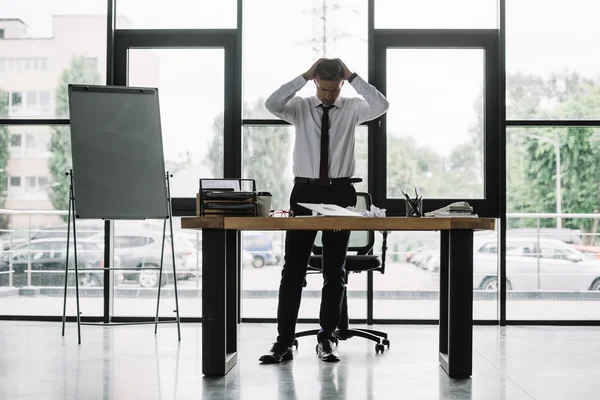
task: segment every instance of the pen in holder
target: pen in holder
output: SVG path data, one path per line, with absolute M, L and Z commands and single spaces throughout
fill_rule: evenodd
M 406 193 L 402 192 L 405 197 L 406 217 L 423 217 L 423 197 L 418 195 L 415 189 L 416 198 L 411 199 Z

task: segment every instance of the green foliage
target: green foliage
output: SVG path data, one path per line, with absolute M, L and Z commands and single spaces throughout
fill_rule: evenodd
M 598 213 L 600 206 L 600 137 L 598 129 L 581 127 L 561 128 L 527 128 L 509 129 L 507 136 L 507 212 L 519 212 L 554 213 L 556 209 L 556 174 L 557 156 L 554 143 L 559 143 L 561 181 L 562 213 Z M 507 111 L 508 118 L 531 119 L 578 119 L 597 118 L 600 114 L 600 80 L 584 78 L 574 72 L 555 74 L 546 80 L 530 75 L 509 76 Z M 566 219 L 562 226 L 594 233 L 598 231 L 598 225 L 589 219 Z M 509 227 L 536 226 L 535 219 L 509 221 Z M 556 219 L 544 219 L 540 221 L 542 227 L 556 227 Z
M 467 143 L 458 145 L 447 157 L 443 157 L 429 147 L 418 146 L 411 137 L 399 137 L 392 134 L 387 136 L 387 155 L 388 159 L 387 180 L 387 191 L 388 197 L 397 198 L 404 198 L 401 191 L 413 193 L 415 187 L 424 198 L 438 197 L 465 198 L 480 197 L 482 184 L 480 176 L 481 169 L 478 165 L 481 148 L 477 148 L 475 143 Z
M 49 196 L 55 209 L 58 210 L 68 210 L 68 204 L 69 184 L 68 177 L 64 175 L 71 167 L 71 149 L 69 128 L 66 126 L 53 127 L 49 148 L 51 155 L 49 162 L 49 167 L 52 177 L 52 184 L 49 190 Z M 69 113 L 68 108 L 68 85 L 72 83 L 77 83 L 98 84 L 101 78 L 99 73 L 93 68 L 89 66 L 85 63 L 84 57 L 80 56 L 74 56 L 71 61 L 70 67 L 64 70 L 62 74 L 56 90 L 56 118 L 68 118 Z
M 0 126 L 0 208 L 4 208 L 7 194 L 7 175 L 6 171 L 8 160 L 10 155 L 9 152 L 10 138 L 8 128 L 7 126 Z M 8 93 L 0 89 L 0 119 L 8 117 Z M 0 215 L 0 229 L 6 229 L 8 226 L 8 216 L 3 214 L 4 215 Z
M 289 209 L 289 194 L 291 190 L 292 182 L 281 177 L 288 165 L 292 138 L 292 131 L 285 127 L 250 127 L 244 129 L 243 145 L 244 173 L 243 177 L 255 179 L 257 191 L 267 191 L 273 193 L 271 209 Z M 222 177 L 224 164 L 223 155 L 223 113 L 214 120 L 213 129 L 215 134 L 205 161 L 215 177 Z M 244 115 L 248 118 L 256 118 L 257 115 L 264 116 L 267 112 L 264 107 L 264 100 L 260 99 L 251 107 L 245 106 Z

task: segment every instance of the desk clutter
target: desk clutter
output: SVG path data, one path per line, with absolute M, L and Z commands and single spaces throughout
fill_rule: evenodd
M 256 189 L 256 185 L 254 179 L 237 178 L 201 178 L 199 181 L 199 190 L 196 200 L 196 216 L 258 216 L 258 202 Z

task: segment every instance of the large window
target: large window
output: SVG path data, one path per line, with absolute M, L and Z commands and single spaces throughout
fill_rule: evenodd
M 507 319 L 599 319 L 600 314 L 596 312 L 600 282 L 600 272 L 595 266 L 598 241 L 598 185 L 599 127 L 592 127 L 587 120 L 600 119 L 600 73 L 597 54 L 590 50 L 600 36 L 600 30 L 593 21 L 598 4 L 583 0 L 572 1 L 567 6 L 536 0 L 507 0 L 506 55 L 507 86 L 506 99 L 508 124 L 506 149 L 507 157 L 507 294 Z M 526 120 L 539 120 L 539 126 L 519 127 Z M 569 120 L 568 127 L 555 127 L 564 120 Z M 543 8 L 544 18 L 536 18 Z
M 195 49 L 129 49 L 128 86 L 159 87 L 163 144 L 167 169 L 174 174 L 171 183 L 171 196 L 195 198 L 199 187 L 199 177 L 221 177 L 223 173 L 223 120 L 224 98 L 224 49 Z
M 600 161 L 600 130 L 596 128 L 573 127 L 569 128 L 509 128 L 507 138 L 507 209 L 508 213 L 507 246 L 507 285 L 508 293 L 507 316 L 513 319 L 594 319 L 600 317 L 600 313 L 594 313 L 600 289 L 600 268 L 597 261 L 600 257 L 599 218 L 598 214 L 600 170 L 597 166 Z
M 376 71 L 385 65 L 385 73 L 372 75 L 383 81 L 391 108 L 380 126 L 386 129 L 386 156 L 368 160 L 367 126 L 356 129 L 356 175 L 364 179 L 356 190 L 367 191 L 369 161 L 378 173 L 372 181 L 385 209 L 396 212 L 402 190 L 417 190 L 427 198 L 468 198 L 477 203 L 496 199 L 498 153 L 488 147 L 497 139 L 489 93 L 495 93 L 496 76 L 503 68 L 488 56 L 495 46 L 435 47 L 426 30 L 446 30 L 449 36 L 473 29 L 470 39 L 499 28 L 498 0 L 374 1 L 374 33 L 368 34 L 368 0 L 312 0 L 297 2 L 270 0 L 225 0 L 210 5 L 191 0 L 162 1 L 116 0 L 116 27 L 125 36 L 146 39 L 151 46 L 131 46 L 127 49 L 128 85 L 159 87 L 166 168 L 172 173 L 171 196 L 195 198 L 200 177 L 219 177 L 241 166 L 242 176 L 256 179 L 258 190 L 273 193 L 272 209 L 288 209 L 294 129 L 267 112 L 263 102 L 274 90 L 307 70 L 318 57 L 338 57 L 364 78 L 368 77 L 369 37 L 376 53 L 381 35 L 396 34 L 425 41 L 407 47 L 390 44 L 371 61 Z M 594 50 L 600 34 L 595 18 L 600 7 L 589 0 L 573 0 L 567 5 L 541 0 L 506 0 L 506 147 L 507 247 L 506 278 L 508 319 L 596 319 L 600 288 L 599 206 L 600 127 L 589 127 L 600 118 L 600 57 Z M 0 0 L 0 157 L 0 257 L 0 314 L 60 315 L 61 307 L 68 183 L 64 174 L 71 164 L 68 126 L 57 120 L 68 118 L 67 84 L 72 83 L 105 84 L 107 67 L 107 0 Z M 375 274 L 374 317 L 385 319 L 436 319 L 439 312 L 439 233 L 395 232 L 389 235 L 386 275 Z M 154 265 L 163 221 L 127 222 L 115 223 L 115 263 L 142 268 L 135 273 L 115 273 L 114 314 L 120 316 L 152 316 L 155 310 L 156 274 L 144 266 Z M 243 317 L 275 318 L 285 233 L 255 232 L 242 234 Z M 174 280 L 179 284 L 182 317 L 201 317 L 202 232 L 181 230 L 175 218 L 175 256 L 179 267 L 177 277 L 167 271 L 160 314 L 172 316 Z M 474 235 L 474 318 L 496 319 L 499 245 L 496 232 Z M 213 47 L 165 43 L 164 37 L 192 37 L 207 29 L 237 29 L 237 5 L 243 5 L 241 41 Z M 103 221 L 83 221 L 77 226 L 83 260 L 90 265 L 103 265 Z M 83 275 L 82 315 L 101 315 L 103 275 Z M 352 276 L 348 285 L 351 318 L 366 317 L 366 274 Z M 321 278 L 309 277 L 300 318 L 317 318 Z M 298 95 L 305 97 L 315 95 L 314 83 L 308 82 Z M 372 151 L 382 143 L 373 123 Z M 238 82 L 232 59 L 241 63 L 242 82 Z M 238 116 L 222 117 L 241 105 L 242 128 Z M 73 313 L 72 278 L 69 282 L 69 316 Z M 345 84 L 342 96 L 357 96 L 351 85 Z M 381 252 L 381 235 L 376 232 L 375 254 Z M 168 29 L 159 35 L 137 30 Z M 522 127 L 521 121 L 533 121 L 539 126 Z M 36 119 L 44 119 L 34 126 L 23 124 Z
M 39 213 L 34 211 L 24 214 L 4 210 L 0 217 L 3 222 L 0 237 L 2 247 L 0 254 L 0 306 L 4 315 L 58 315 L 62 314 L 67 246 L 67 235 L 66 212 Z M 99 268 L 104 265 L 104 242 L 101 233 L 104 225 L 102 220 L 77 221 L 77 252 L 79 271 L 80 303 L 82 316 L 98 316 L 102 314 L 103 303 L 101 294 L 104 283 L 102 271 L 86 271 L 86 269 Z M 69 268 L 67 284 L 67 315 L 76 316 L 73 230 L 71 236 L 69 250 Z
M 600 28 L 596 21 L 596 16 L 600 11 L 600 3 L 587 0 L 577 0 L 566 2 L 551 2 L 544 0 L 506 0 L 507 23 L 506 33 L 507 105 L 507 119 L 525 120 L 532 119 L 552 120 L 557 119 L 596 119 L 600 118 L 600 54 L 594 50 L 600 37 Z
M 390 106 L 387 117 L 387 198 L 403 198 L 402 192 L 412 191 L 415 187 L 426 198 L 484 198 L 483 164 L 484 142 L 484 49 L 421 49 L 389 48 L 387 52 L 387 84 L 386 91 Z
M 315 0 L 296 2 L 284 2 L 276 0 L 246 0 L 244 4 L 244 98 L 244 119 L 277 118 L 261 107 L 265 99 L 278 87 L 307 71 L 318 58 L 325 57 L 342 59 L 350 69 L 366 79 L 368 75 L 367 60 L 367 2 L 360 0 L 327 1 Z M 308 82 L 298 94 L 304 97 L 315 95 L 316 91 L 313 82 Z M 341 96 L 357 96 L 350 84 L 345 84 L 342 90 Z M 273 52 L 274 56 L 268 58 L 264 57 L 265 45 Z
M 20 125 L 0 126 L 0 137 L 11 137 L 10 157 L 5 168 L 0 173 L 4 181 L 0 221 L 0 294 L 0 305 L 3 314 L 20 315 L 61 315 L 67 244 L 67 225 L 69 182 L 65 175 L 71 163 L 70 148 L 68 144 L 69 130 L 67 126 Z M 77 220 L 78 260 L 80 268 L 97 268 L 104 265 L 103 221 L 89 220 Z M 79 281 L 81 288 L 81 303 L 83 316 L 97 316 L 102 314 L 103 301 L 101 295 L 104 282 L 101 271 L 87 272 L 82 270 Z M 33 148 L 38 142 L 54 152 L 37 153 L 36 157 L 13 157 L 17 149 L 16 144 Z M 68 281 L 68 315 L 75 315 L 74 272 L 70 270 Z M 74 247 L 70 247 L 69 267 L 74 269 Z

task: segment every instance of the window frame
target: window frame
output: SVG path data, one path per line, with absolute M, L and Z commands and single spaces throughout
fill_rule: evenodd
M 370 80 L 385 96 L 387 83 L 386 75 L 387 63 L 387 49 L 393 48 L 438 49 L 483 49 L 485 54 L 484 92 L 484 156 L 483 160 L 484 176 L 484 199 L 456 198 L 442 198 L 424 199 L 423 206 L 425 213 L 445 206 L 452 201 L 467 200 L 480 217 L 500 218 L 501 211 L 499 191 L 500 192 L 501 169 L 499 163 L 499 154 L 501 130 L 499 107 L 501 101 L 498 89 L 500 77 L 499 58 L 500 60 L 498 30 L 415 30 L 381 29 L 374 31 L 373 58 L 378 61 L 370 74 Z M 386 209 L 389 215 L 404 216 L 406 207 L 404 199 L 387 198 L 387 115 L 384 115 L 368 123 L 374 149 L 375 156 L 372 164 L 374 169 L 370 174 L 369 190 L 372 194 L 374 204 Z

